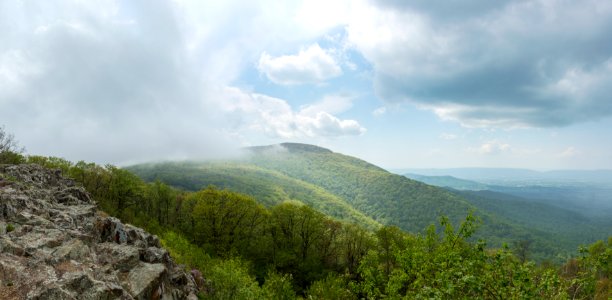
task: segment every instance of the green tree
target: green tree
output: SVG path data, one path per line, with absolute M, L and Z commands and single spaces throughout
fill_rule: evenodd
M 281 275 L 274 271 L 269 271 L 266 276 L 265 281 L 262 287 L 263 293 L 263 298 L 273 300 L 291 300 L 296 298 L 296 295 L 292 285 L 292 277 L 290 274 L 286 275 Z
M 341 229 L 339 224 L 330 220 L 323 214 L 307 206 L 290 203 L 283 203 L 272 208 L 271 213 L 269 233 L 273 244 L 272 263 L 280 272 L 293 274 L 294 282 L 301 292 L 314 281 L 323 278 L 326 272 L 333 271 L 339 259 L 339 254 L 336 237 Z
M 247 263 L 237 258 L 229 258 L 231 259 L 218 260 L 207 270 L 205 270 L 204 275 L 209 281 L 205 298 L 224 300 L 243 300 L 260 299 L 262 296 L 262 291 L 254 277 L 249 274 L 249 268 Z
M 257 238 L 258 233 L 266 215 L 265 209 L 253 199 L 245 195 L 238 194 L 210 187 L 192 194 L 188 198 L 195 202 L 192 213 L 194 229 L 193 233 L 195 241 L 199 244 L 204 246 L 211 251 L 214 255 L 223 256 L 227 256 L 234 252 L 240 252 L 241 249 L 248 250 L 250 242 Z
M 126 209 L 138 204 L 143 205 L 142 201 L 144 198 L 144 184 L 141 179 L 136 176 L 132 173 L 128 171 L 111 165 L 107 165 L 106 169 L 109 173 L 109 179 L 108 190 L 105 197 L 112 206 L 110 208 L 113 212 L 120 216 L 128 214 L 127 213 Z
M 347 280 L 341 277 L 337 276 L 330 275 L 324 279 L 314 282 L 308 289 L 307 293 L 308 299 L 335 300 L 347 300 L 356 299 L 356 297 L 349 288 Z

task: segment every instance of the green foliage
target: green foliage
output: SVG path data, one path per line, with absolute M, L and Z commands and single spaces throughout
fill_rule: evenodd
M 610 219 L 603 220 L 593 217 L 587 217 L 580 213 L 546 204 L 533 201 L 501 193 L 489 191 L 464 191 L 457 192 L 480 210 L 489 212 L 499 218 L 527 228 L 532 228 L 540 232 L 514 240 L 511 244 L 530 243 L 530 252 L 531 258 L 540 261 L 545 258 L 541 250 L 546 249 L 558 248 L 560 253 L 568 254 L 574 251 L 579 245 L 592 242 L 606 237 L 612 234 L 612 223 Z M 549 259 L 553 255 L 547 255 Z M 550 242 L 554 240 L 554 245 Z
M 26 160 L 24 156 L 19 153 L 8 151 L 3 151 L 5 152 L 0 152 L 0 164 L 20 164 L 25 163 Z
M 473 239 L 485 238 L 491 246 L 499 247 L 504 243 L 528 240 L 533 241 L 531 256 L 539 261 L 554 258 L 559 254 L 565 255 L 578 244 L 569 244 L 557 234 L 531 228 L 529 223 L 514 222 L 501 216 L 504 211 L 487 208 L 469 203 L 465 198 L 445 189 L 434 187 L 393 174 L 364 161 L 310 145 L 296 144 L 284 144 L 284 146 L 256 147 L 250 149 L 250 154 L 243 159 L 229 162 L 199 162 L 165 163 L 133 166 L 129 168 L 148 181 L 160 180 L 165 183 L 192 191 L 196 191 L 211 184 L 222 188 L 226 188 L 253 196 L 259 202 L 270 207 L 286 201 L 299 201 L 333 217 L 373 229 L 379 228 L 379 224 L 395 225 L 406 231 L 419 232 L 432 223 L 441 215 L 447 215 L 452 222 L 457 222 L 470 211 L 475 211 L 484 223 Z M 558 244 L 546 241 L 560 241 Z
M 211 260 L 210 256 L 201 248 L 191 243 L 184 237 L 172 231 L 165 231 L 160 238 L 162 244 L 164 248 L 168 249 L 170 254 L 176 262 L 201 270 L 205 270 L 210 264 Z
M 562 267 L 562 275 L 571 279 L 571 284 L 568 290 L 568 294 L 575 299 L 587 299 L 593 296 L 597 299 L 607 299 L 612 293 L 612 235 L 606 243 L 600 240 L 587 247 L 580 247 L 580 258 L 570 260 Z
M 20 147 L 12 134 L 5 132 L 4 126 L 0 126 L 0 164 L 19 164 L 25 162 L 25 157 L 21 154 L 25 151 L 24 148 Z
M 265 209 L 250 197 L 210 187 L 206 189 L 189 195 L 184 201 L 193 203 L 188 205 L 193 207 L 191 214 L 193 221 L 190 230 L 193 235 L 194 241 L 208 249 L 215 255 L 224 256 L 245 248 L 261 234 L 261 225 L 266 215 Z
M 6 232 L 8 233 L 14 231 L 15 229 L 14 225 L 10 223 L 9 222 L 6 226 Z
M 554 266 L 535 266 L 525 254 L 524 261 L 507 248 L 488 249 L 484 241 L 474 242 L 473 235 L 487 226 L 487 218 L 470 214 L 460 220 L 441 216 L 439 227 L 431 225 L 415 234 L 408 233 L 395 226 L 383 226 L 374 231 L 359 225 L 339 222 L 309 206 L 296 201 L 288 201 L 266 208 L 247 195 L 210 187 L 193 193 L 178 191 L 160 182 L 146 183 L 128 171 L 111 166 L 99 166 L 82 162 L 75 164 L 56 158 L 31 157 L 30 159 L 49 167 L 58 168 L 84 186 L 107 212 L 160 235 L 162 243 L 176 261 L 201 271 L 206 279 L 202 286 L 202 297 L 216 299 L 292 299 L 298 297 L 313 299 L 377 299 L 381 298 L 438 299 L 606 299 L 610 294 L 612 239 L 595 243 L 582 249 L 578 258 L 569 260 L 557 271 Z
M 198 162 L 168 163 L 138 165 L 127 168 L 147 181 L 154 181 L 159 180 L 172 186 L 190 191 L 196 191 L 212 185 L 220 188 L 227 189 L 252 196 L 265 206 L 270 207 L 288 201 L 297 201 L 308 205 L 326 214 L 345 221 L 358 223 L 370 228 L 379 227 L 378 223 L 353 207 L 343 199 L 330 193 L 321 187 L 288 176 L 278 172 L 247 163 L 237 162 Z
M 295 299 L 296 295 L 292 285 L 292 278 L 291 274 L 286 275 L 282 275 L 272 270 L 267 273 L 267 275 L 264 283 L 262 287 L 262 294 L 263 298 L 267 299 L 276 300 L 288 300 Z
M 205 278 L 210 279 L 210 286 L 207 287 L 208 293 L 206 298 L 213 299 L 226 300 L 243 299 L 247 300 L 261 298 L 262 291 L 254 277 L 249 274 L 249 267 L 247 263 L 237 258 L 231 258 L 223 260 L 215 260 L 212 265 L 204 274 Z
M 348 300 L 357 299 L 357 297 L 353 294 L 348 285 L 346 280 L 340 276 L 329 276 L 324 279 L 317 281 L 312 284 L 308 290 L 307 294 L 309 299 L 334 300 Z

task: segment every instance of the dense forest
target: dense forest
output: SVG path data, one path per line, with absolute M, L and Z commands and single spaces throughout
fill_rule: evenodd
M 155 164 L 142 164 L 126 168 L 146 181 L 151 182 L 158 180 L 177 188 L 189 191 L 197 191 L 210 185 L 223 189 L 227 189 L 252 196 L 260 203 L 267 207 L 288 201 L 295 201 L 306 204 L 326 214 L 345 221 L 357 223 L 369 228 L 375 228 L 381 225 L 370 217 L 354 208 L 342 198 L 331 193 L 320 187 L 286 175 L 276 171 L 249 164 L 238 162 L 225 161 L 221 162 L 170 162 Z
M 365 227 L 375 229 L 378 224 L 394 225 L 407 232 L 424 233 L 428 225 L 437 222 L 439 215 L 446 215 L 455 225 L 471 212 L 482 220 L 482 225 L 469 241 L 475 242 L 481 238 L 487 240 L 490 247 L 500 247 L 505 243 L 512 245 L 521 243 L 531 245 L 530 258 L 539 262 L 550 260 L 559 263 L 567 259 L 579 245 L 607 237 L 608 229 L 603 228 L 585 235 L 568 238 L 565 233 L 535 226 L 531 223 L 510 218 L 503 209 L 489 209 L 490 205 L 480 205 L 489 200 L 478 201 L 457 192 L 425 184 L 392 173 L 359 159 L 333 152 L 327 149 L 305 144 L 284 144 L 249 148 L 241 158 L 231 161 L 200 162 L 196 161 L 154 163 L 131 166 L 126 168 L 148 182 L 159 180 L 174 187 L 190 191 L 197 191 L 210 185 L 253 196 L 257 201 L 268 207 L 287 201 L 301 202 L 337 219 L 357 223 Z M 557 218 L 552 224 L 562 222 L 564 218 Z M 575 230 L 587 229 L 592 227 L 582 226 Z
M 16 154 L 0 163 L 35 163 L 60 170 L 86 188 L 104 211 L 159 235 L 164 245 L 176 260 L 203 273 L 201 296 L 213 299 L 289 299 L 300 298 L 317 299 L 440 298 L 499 299 L 503 298 L 584 299 L 607 299 L 610 295 L 612 268 L 612 238 L 580 248 L 576 255 L 562 264 L 536 264 L 528 260 L 527 247 L 512 247 L 505 245 L 492 249 L 485 240 L 471 241 L 481 222 L 477 216 L 468 213 L 460 223 L 443 216 L 439 218 L 438 226 L 431 224 L 421 233 L 406 232 L 395 226 L 381 226 L 373 230 L 356 224 L 339 221 L 299 202 L 285 202 L 266 207 L 247 195 L 211 187 L 194 192 L 177 190 L 159 181 L 147 183 L 129 171 L 109 165 L 105 166 L 82 162 L 74 163 L 58 158 L 35 156 L 24 157 Z

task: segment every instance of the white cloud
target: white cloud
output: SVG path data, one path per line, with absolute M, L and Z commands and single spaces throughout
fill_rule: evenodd
M 377 108 L 371 112 L 376 117 L 384 115 L 387 111 L 387 108 L 384 106 Z
M 326 97 L 321 101 L 294 111 L 285 100 L 254 93 L 247 93 L 236 88 L 226 88 L 223 93 L 227 99 L 224 109 L 229 119 L 234 120 L 234 129 L 241 132 L 249 132 L 264 133 L 272 137 L 282 138 L 319 137 L 334 137 L 352 135 L 362 135 L 366 130 L 357 121 L 348 119 L 340 119 L 324 109 L 330 109 L 330 111 L 341 112 L 347 109 L 349 105 L 335 106 L 331 105 L 333 96 Z M 341 97 L 335 99 L 346 99 Z
M 442 133 L 441 135 L 440 133 L 440 138 L 446 140 L 453 140 L 458 138 L 458 136 L 454 134 L 446 133 Z
M 580 153 L 575 147 L 571 146 L 569 147 L 568 147 L 564 150 L 556 155 L 558 156 L 556 157 L 563 158 L 571 158 L 576 157 Z
M 328 101 L 322 107 L 296 112 L 283 100 L 232 88 L 232 82 L 266 50 L 281 53 L 313 41 L 320 33 L 295 22 L 294 17 L 301 7 L 300 3 L 269 1 L 248 2 L 240 1 L 207 2 L 186 0 L 141 2 L 103 1 L 49 1 L 40 2 L 0 1 L 0 119 L 33 154 L 62 156 L 72 160 L 85 160 L 106 163 L 119 163 L 158 159 L 212 157 L 223 155 L 245 144 L 267 143 L 271 139 L 251 137 L 250 133 L 278 137 L 311 136 L 335 136 L 361 133 L 366 130 L 355 121 L 338 118 L 335 114 L 350 105 L 350 100 Z M 341 72 L 330 50 L 324 50 L 316 45 L 305 50 L 308 62 L 317 64 L 320 78 Z M 244 99 L 236 101 L 236 94 L 245 94 Z
M 325 95 L 320 101 L 307 105 L 301 107 L 300 110 L 302 114 L 314 115 L 321 111 L 324 111 L 333 114 L 337 114 L 345 112 L 353 106 L 353 102 L 355 99 L 354 95 L 340 94 Z
M 475 148 L 469 148 L 468 151 L 473 152 L 484 155 L 497 155 L 503 153 L 509 152 L 511 150 L 511 146 L 509 144 L 501 142 L 496 140 L 492 140 L 481 144 L 479 147 Z
M 265 52 L 261 55 L 258 65 L 258 69 L 268 77 L 274 83 L 286 85 L 313 83 L 319 83 L 342 74 L 342 70 L 333 56 L 330 50 L 324 50 L 317 43 L 307 48 L 300 50 L 297 55 L 286 55 L 277 57 L 273 57 Z

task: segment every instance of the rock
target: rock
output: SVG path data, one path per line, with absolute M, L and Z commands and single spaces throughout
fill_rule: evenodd
M 168 253 L 165 249 L 154 247 L 149 247 L 142 251 L 141 252 L 140 259 L 145 262 L 152 263 L 158 263 L 167 264 L 170 262 L 170 258 Z
M 0 299 L 192 299 L 196 299 L 197 288 L 193 275 L 175 264 L 166 250 L 162 249 L 159 238 L 129 224 L 124 224 L 118 219 L 98 212 L 96 205 L 86 191 L 71 180 L 62 177 L 60 170 L 49 170 L 36 165 L 0 165 L 0 178 L 11 178 L 9 184 L 0 184 Z M 6 230 L 11 223 L 11 231 Z
M 131 295 L 136 299 L 151 299 L 153 294 L 157 294 L 161 296 L 161 290 L 163 290 L 163 278 L 166 274 L 166 267 L 162 264 L 157 264 L 141 263 L 130 271 L 124 283 Z
M 74 297 L 71 294 L 61 288 L 61 287 L 54 285 L 50 286 L 46 286 L 42 287 L 40 291 L 31 295 L 28 293 L 28 299 L 37 300 L 74 300 L 78 299 Z
M 100 263 L 107 264 L 111 264 L 116 270 L 123 271 L 128 271 L 136 266 L 140 260 L 140 256 L 139 249 L 135 247 L 131 246 L 125 246 L 113 243 L 103 243 L 98 245 L 97 249 L 97 253 L 99 253 L 98 260 Z
M 105 242 L 114 242 L 120 244 L 127 244 L 127 233 L 125 232 L 124 225 L 117 219 L 113 217 L 109 217 L 99 221 L 100 224 L 98 225 L 100 232 L 100 241 Z
M 90 254 L 90 250 L 88 246 L 78 239 L 74 239 L 69 241 L 60 247 L 59 247 L 52 252 L 53 259 L 52 262 L 55 263 L 61 262 L 67 260 L 72 260 L 87 261 Z
M 205 280 L 202 274 L 199 270 L 195 269 L 192 269 L 191 272 L 190 272 L 198 288 L 203 288 L 205 283 Z
M 68 205 L 71 205 L 83 203 L 87 204 L 92 203 L 92 201 L 88 194 L 81 188 L 75 187 L 67 187 L 54 193 L 54 197 L 57 202 Z
M 21 256 L 25 255 L 25 250 L 19 245 L 15 243 L 11 240 L 4 237 L 0 239 L 0 252 L 5 253 L 9 253 L 14 255 Z

